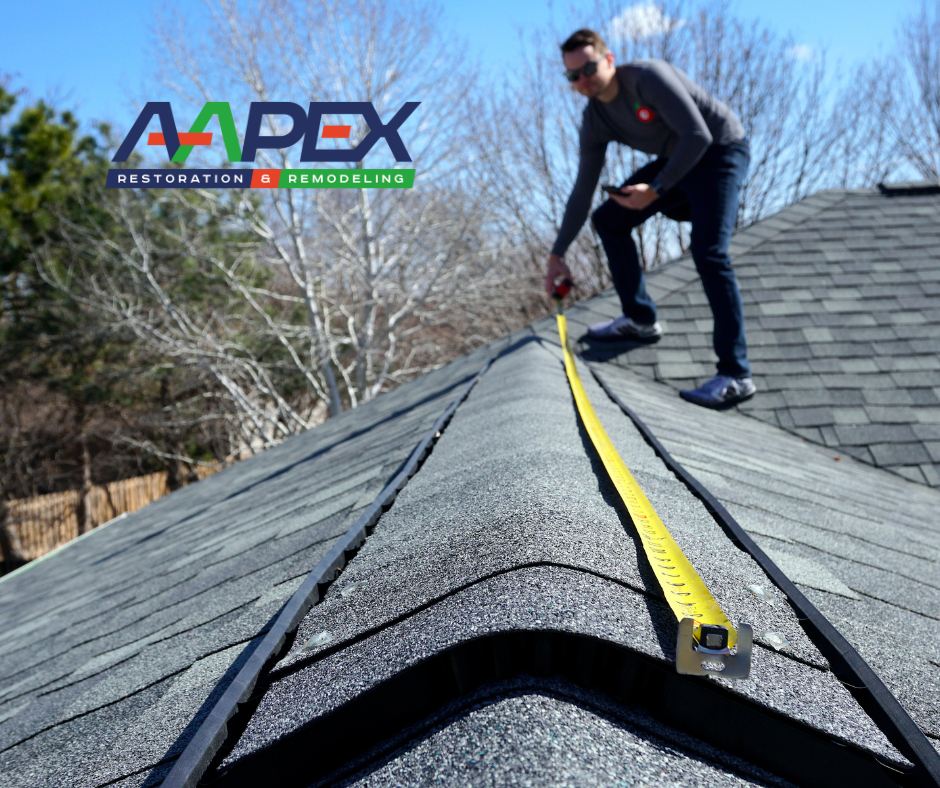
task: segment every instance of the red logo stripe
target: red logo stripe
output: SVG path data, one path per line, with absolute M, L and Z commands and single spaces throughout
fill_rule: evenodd
M 190 133 L 182 132 L 178 134 L 181 145 L 211 145 L 213 133 Z M 149 134 L 147 145 L 165 145 L 165 141 L 163 133 L 154 132 Z
M 347 125 L 323 125 L 322 138 L 331 138 L 348 139 L 350 136 L 351 126 Z

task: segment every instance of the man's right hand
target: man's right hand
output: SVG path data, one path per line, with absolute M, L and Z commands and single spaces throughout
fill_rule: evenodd
M 553 294 L 557 278 L 565 277 L 571 278 L 570 272 L 560 256 L 553 254 L 549 255 L 545 284 L 545 289 L 550 298 Z

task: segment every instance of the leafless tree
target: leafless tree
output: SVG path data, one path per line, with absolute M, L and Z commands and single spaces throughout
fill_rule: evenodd
M 898 151 L 904 162 L 922 178 L 936 180 L 940 179 L 940 3 L 923 0 L 919 11 L 904 20 L 898 31 L 898 55 L 879 64 L 880 81 L 877 87 L 882 101 L 890 100 L 893 104 L 885 116 L 893 132 Z
M 475 79 L 471 66 L 452 56 L 459 46 L 442 32 L 438 10 L 419 2 L 387 4 L 371 0 L 309 2 L 286 0 L 246 5 L 228 0 L 209 0 L 210 38 L 204 47 L 189 48 L 167 20 L 161 30 L 163 78 L 191 108 L 214 99 L 246 108 L 249 101 L 370 101 L 385 122 L 410 99 L 422 104 L 401 130 L 417 172 L 414 190 L 270 189 L 257 201 L 243 200 L 239 207 L 240 227 L 261 242 L 258 252 L 261 263 L 281 272 L 286 297 L 297 298 L 303 307 L 313 365 L 307 365 L 307 382 L 335 415 L 345 403 L 352 407 L 425 368 L 428 357 L 414 341 L 424 328 L 448 321 L 450 312 L 478 304 L 496 284 L 485 265 L 490 253 L 483 237 L 485 195 L 472 187 L 474 163 L 468 156 L 466 112 Z M 298 167 L 298 148 L 258 151 L 260 167 L 287 169 Z M 383 142 L 369 154 L 368 166 L 395 165 Z M 287 132 L 282 115 L 264 117 L 269 135 L 278 136 Z M 350 146 L 356 146 L 369 131 L 362 117 L 353 119 Z
M 219 226 L 234 215 L 233 207 L 208 194 L 193 195 L 176 190 L 131 192 L 122 190 L 102 200 L 108 219 L 102 223 L 89 216 L 81 223 L 60 219 L 61 242 L 44 252 L 40 269 L 43 278 L 83 308 L 98 314 L 114 336 L 147 350 L 149 359 L 195 370 L 207 384 L 194 389 L 193 400 L 174 403 L 178 418 L 193 407 L 192 420 L 228 422 L 243 447 L 251 449 L 267 446 L 309 424 L 313 406 L 309 397 L 288 401 L 275 378 L 278 365 L 258 356 L 265 342 L 287 342 L 282 303 L 270 305 L 267 287 L 268 279 L 253 261 L 258 242 L 237 243 L 235 235 L 219 238 Z M 149 449 L 146 441 L 129 436 L 139 449 Z M 287 352 L 289 358 L 303 370 L 303 361 Z M 150 445 L 151 454 L 171 458 Z M 217 399 L 229 407 L 215 407 Z
M 876 60 L 859 65 L 849 72 L 835 94 L 830 117 L 831 129 L 827 142 L 830 153 L 828 160 L 828 177 L 822 180 L 822 186 L 832 188 L 869 188 L 896 175 L 904 165 L 894 132 L 893 116 L 895 100 L 890 86 L 895 80 L 894 62 Z

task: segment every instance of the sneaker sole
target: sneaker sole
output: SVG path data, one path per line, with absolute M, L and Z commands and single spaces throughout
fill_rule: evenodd
M 589 339 L 600 342 L 628 342 L 646 344 L 653 344 L 662 339 L 663 334 L 654 335 L 649 337 L 645 337 L 634 335 L 627 335 L 605 336 L 596 335 L 589 332 L 585 335 Z

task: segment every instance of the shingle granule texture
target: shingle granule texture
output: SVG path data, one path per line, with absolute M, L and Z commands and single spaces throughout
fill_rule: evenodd
M 681 786 L 691 788 L 711 786 L 790 786 L 784 781 L 669 730 L 635 712 L 629 720 L 606 714 L 602 700 L 559 682 L 548 690 L 517 689 L 482 703 L 441 724 L 350 779 L 335 784 L 348 788 L 375 788 L 435 785 L 487 787 L 504 786 L 563 788 L 589 788 L 605 786 Z

